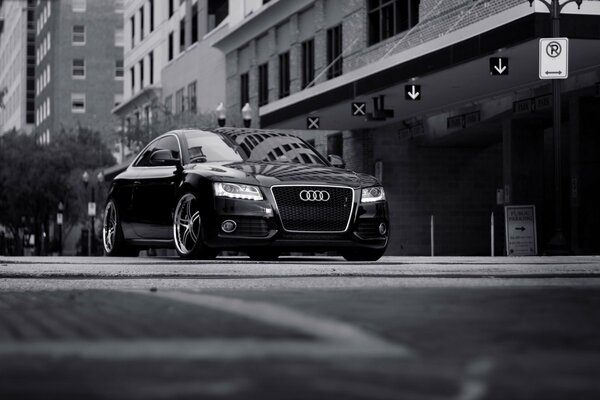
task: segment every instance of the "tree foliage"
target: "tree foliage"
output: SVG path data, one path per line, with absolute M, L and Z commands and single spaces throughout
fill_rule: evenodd
M 21 134 L 13 131 L 0 136 L 0 224 L 9 228 L 17 238 L 18 228 L 24 225 L 23 221 L 34 221 L 37 229 L 56 215 L 58 203 L 66 204 L 66 223 L 74 224 L 80 218 L 75 212 L 80 209 L 81 187 L 81 171 L 114 164 L 114 159 L 98 133 L 82 128 L 69 132 L 61 132 L 55 135 L 50 143 L 45 145 L 39 145 L 33 135 Z

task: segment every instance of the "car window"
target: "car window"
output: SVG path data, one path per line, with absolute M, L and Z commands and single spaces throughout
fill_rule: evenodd
M 184 134 L 187 142 L 190 162 L 218 162 L 227 161 L 236 162 L 244 160 L 234 143 L 219 134 L 202 131 L 189 131 Z
M 144 149 L 142 154 L 138 161 L 136 162 L 135 166 L 143 167 L 152 166 L 149 159 L 153 156 L 151 155 L 158 150 L 168 150 L 171 152 L 171 156 L 176 159 L 180 160 L 180 151 L 178 141 L 174 136 L 170 135 L 163 138 L 157 140 L 151 144 L 151 145 Z

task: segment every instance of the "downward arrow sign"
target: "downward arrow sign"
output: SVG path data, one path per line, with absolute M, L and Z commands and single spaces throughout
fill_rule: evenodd
M 412 100 L 416 100 L 420 95 L 420 93 L 417 89 L 415 85 L 411 85 L 411 90 L 406 92 L 408 93 L 407 94 Z
M 501 74 L 506 70 L 506 66 L 502 66 L 502 58 L 499 58 L 499 65 L 494 67 L 499 74 Z

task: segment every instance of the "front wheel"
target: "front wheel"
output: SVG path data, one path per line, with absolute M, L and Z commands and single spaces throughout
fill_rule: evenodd
M 190 193 L 184 193 L 177 202 L 174 214 L 173 223 L 173 230 L 174 240 L 177 252 L 181 258 L 190 259 L 213 259 L 217 256 L 217 251 L 209 248 L 204 245 L 202 238 L 202 220 L 201 218 L 199 204 L 194 194 Z
M 103 235 L 103 245 L 106 256 L 136 256 L 139 254 L 139 250 L 133 247 L 126 245 L 123 234 L 117 206 L 114 199 L 110 198 L 107 202 L 104 215 L 102 237 Z
M 382 249 L 370 249 L 348 250 L 342 252 L 342 256 L 348 261 L 376 261 L 380 259 L 386 251 L 386 247 Z

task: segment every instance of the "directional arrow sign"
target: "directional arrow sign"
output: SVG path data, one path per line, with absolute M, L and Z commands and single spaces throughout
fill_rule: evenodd
M 362 102 L 353 102 L 351 106 L 351 115 L 354 116 L 366 116 L 366 103 Z
M 527 229 L 523 226 L 519 227 L 516 227 L 515 230 L 517 230 L 523 232 Z
M 489 62 L 490 74 L 494 76 L 503 76 L 509 74 L 509 62 L 507 57 L 490 57 Z
M 406 100 L 417 101 L 417 100 L 421 100 L 421 86 L 419 85 L 406 85 L 405 88 L 405 96 Z
M 320 117 L 314 116 L 312 117 L 307 117 L 307 129 L 319 129 L 320 127 Z
M 564 79 L 568 78 L 568 38 L 542 38 L 539 42 L 539 75 L 540 79 Z

